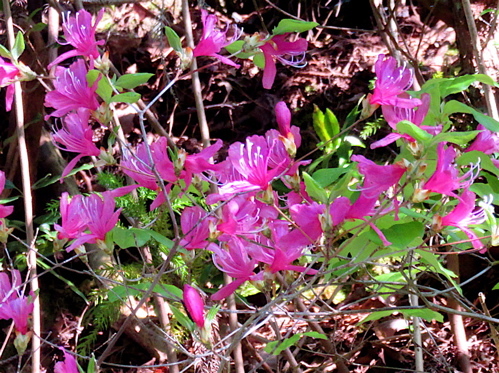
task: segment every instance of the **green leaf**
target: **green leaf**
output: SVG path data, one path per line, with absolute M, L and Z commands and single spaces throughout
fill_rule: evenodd
M 428 148 L 441 142 L 450 142 L 459 145 L 465 145 L 476 137 L 480 131 L 466 131 L 462 132 L 447 132 L 441 133 L 435 136 L 432 141 L 428 144 Z
M 88 306 L 89 302 L 85 295 L 81 292 L 77 286 L 71 281 L 62 276 L 52 269 L 52 267 L 47 264 L 40 259 L 37 259 L 37 263 L 40 267 L 49 272 L 54 276 L 66 284 L 67 287 L 71 289 L 74 293 L 81 297 Z
M 165 32 L 169 45 L 177 52 L 182 54 L 183 50 L 180 38 L 176 32 L 171 28 L 167 26 L 165 26 Z
M 485 170 L 499 177 L 499 170 L 494 164 L 491 159 L 489 155 L 484 154 L 483 152 L 477 151 L 472 151 L 470 152 L 465 152 L 457 159 L 456 163 L 461 166 L 464 166 L 472 164 L 476 164 L 480 161 L 480 167 Z
M 253 59 L 253 63 L 258 67 L 261 69 L 264 69 L 265 67 L 265 59 L 263 53 L 257 52 L 259 53 L 254 54 Z
M 95 166 L 92 164 L 83 164 L 83 165 L 77 168 L 74 168 L 66 177 L 66 178 L 72 176 L 81 171 L 85 170 L 89 170 L 93 168 Z M 54 175 L 54 177 L 57 181 L 60 180 L 60 176 L 56 177 Z
M 321 111 L 318 106 L 314 104 L 314 110 L 312 116 L 314 129 L 320 140 L 325 143 L 329 141 L 331 137 L 327 129 L 326 128 L 326 121 L 324 112 Z
M 215 319 L 216 316 L 220 309 L 220 305 L 216 305 L 211 308 L 210 309 L 206 315 L 205 317 L 208 322 L 210 322 Z
M 12 49 L 12 60 L 17 61 L 20 56 L 24 51 L 25 49 L 25 45 L 24 36 L 22 32 L 17 32 L 15 40 L 14 45 Z
M 47 27 L 47 24 L 42 22 L 38 22 L 40 23 L 36 23 L 30 30 L 30 32 L 39 32 L 43 30 Z
M 479 82 L 490 85 L 495 86 L 496 84 L 492 78 L 486 75 L 482 74 L 475 74 L 471 75 L 466 75 L 454 78 L 447 78 L 442 82 L 440 90 L 441 94 L 441 99 L 449 95 L 461 92 L 465 90 L 472 84 L 476 82 Z
M 397 131 L 402 134 L 406 134 L 410 136 L 416 140 L 416 141 L 423 142 L 429 141 L 433 136 L 427 132 L 416 125 L 408 121 L 405 120 L 398 123 L 396 127 Z
M 272 35 L 278 35 L 282 34 L 295 32 L 299 33 L 310 30 L 318 26 L 318 23 L 314 22 L 310 22 L 292 19 L 282 19 L 279 23 L 272 31 Z
M 499 288 L 499 283 L 498 283 L 491 289 L 494 290 L 498 290 Z
M 177 287 L 173 285 L 167 284 L 159 284 L 155 286 L 154 291 L 155 292 L 159 294 L 160 294 L 166 298 L 169 298 L 181 300 L 183 299 L 183 291 Z
M 329 338 L 327 336 L 321 333 L 313 331 L 310 331 L 305 333 L 302 335 L 312 338 L 314 338 L 326 340 Z
M 170 304 L 170 307 L 175 318 L 179 323 L 187 329 L 191 331 L 193 331 L 195 328 L 194 322 L 192 321 L 183 313 L 176 307 Z
M 93 84 L 98 80 L 96 93 L 107 103 L 109 103 L 111 99 L 113 93 L 113 89 L 107 78 L 102 75 L 100 71 L 94 69 L 87 72 L 87 81 L 89 86 L 93 86 Z
M 114 243 L 120 247 L 120 248 L 125 249 L 136 246 L 135 238 L 132 231 L 131 231 L 118 226 L 113 228 L 111 232 L 112 234 L 112 239 Z
M 345 173 L 348 171 L 348 168 L 325 168 L 327 169 L 322 169 L 315 171 L 312 175 L 312 177 L 317 183 L 320 187 L 325 188 L 330 185 L 334 182 Z
M 443 315 L 438 312 L 428 309 L 424 308 L 426 309 L 407 309 L 399 310 L 399 312 L 406 316 L 411 317 L 418 317 L 423 319 L 431 323 L 434 319 L 438 322 L 443 322 L 444 320 Z
M 499 122 L 488 116 L 483 114 L 476 110 L 458 101 L 453 100 L 445 103 L 443 110 L 443 114 L 448 116 L 448 115 L 456 113 L 463 113 L 472 114 L 477 121 L 491 131 L 495 132 L 499 132 Z
M 400 249 L 405 249 L 412 246 L 413 247 L 418 245 L 422 243 L 422 239 L 424 232 L 424 226 L 421 222 L 415 221 L 405 223 L 399 224 L 395 224 L 388 228 L 382 230 L 387 240 L 392 243 L 392 247 L 393 246 Z M 377 234 L 373 231 L 371 231 L 371 239 L 381 245 L 381 240 Z
M 97 362 L 95 357 L 93 353 L 92 353 L 87 369 L 87 373 L 96 373 L 96 368 Z
M 242 50 L 244 43 L 244 41 L 242 40 L 237 40 L 230 44 L 225 47 L 225 48 L 230 54 L 234 54 Z M 239 58 L 239 55 L 238 56 Z
M 327 203 L 328 197 L 327 193 L 322 186 L 313 179 L 308 173 L 304 172 L 303 173 L 303 177 L 305 184 L 307 193 L 313 198 L 322 203 Z
M 303 335 L 302 333 L 299 333 L 281 341 L 276 341 L 268 342 L 264 349 L 265 352 L 273 355 L 276 356 L 286 349 L 296 344 Z
M 12 60 L 12 55 L 10 51 L 4 46 L 1 43 L 0 46 L 0 56 L 4 58 L 7 58 Z
M 136 103 L 141 97 L 142 96 L 138 93 L 134 92 L 127 92 L 119 94 L 112 96 L 112 97 L 109 102 L 113 102 L 132 103 Z
M 409 317 L 419 317 L 431 323 L 433 319 L 439 322 L 443 322 L 443 316 L 439 313 L 435 311 L 428 309 L 399 309 L 401 310 L 394 309 L 396 310 L 377 311 L 373 312 L 364 319 L 357 324 L 358 325 L 370 321 L 378 320 L 384 317 L 390 316 L 395 313 L 399 313 Z
M 153 238 L 158 242 L 163 245 L 170 249 L 174 246 L 174 242 L 170 239 L 157 232 L 150 230 L 149 233 L 151 236 Z
M 115 85 L 122 88 L 127 89 L 133 89 L 140 85 L 145 84 L 155 74 L 149 73 L 137 73 L 133 74 L 126 74 L 121 76 L 116 80 Z
M 415 253 L 419 254 L 421 257 L 420 261 L 429 265 L 432 267 L 434 271 L 443 275 L 447 278 L 462 296 L 462 290 L 461 288 L 454 279 L 458 276 L 454 272 L 445 268 L 435 254 L 426 250 L 416 249 Z

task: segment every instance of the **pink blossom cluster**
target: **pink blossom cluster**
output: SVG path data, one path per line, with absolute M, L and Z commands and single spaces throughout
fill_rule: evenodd
M 78 154 L 67 166 L 63 171 L 62 178 L 68 175 L 80 159 L 86 156 L 98 156 L 100 151 L 93 142 L 93 133 L 91 125 L 91 117 L 97 117 L 96 112 L 100 105 L 96 93 L 98 81 L 90 85 L 87 79 L 88 69 L 93 67 L 94 61 L 99 55 L 97 46 L 102 45 L 103 41 L 95 41 L 95 31 L 97 24 L 102 17 L 105 10 L 101 10 L 93 24 L 91 14 L 84 10 L 80 10 L 76 15 L 64 18 L 63 27 L 66 43 L 74 48 L 60 56 L 48 66 L 51 67 L 73 57 L 84 57 L 78 59 L 68 67 L 57 66 L 55 70 L 54 90 L 47 93 L 45 100 L 45 106 L 56 110 L 45 117 L 46 121 L 51 117 L 62 118 L 61 128 L 55 131 L 53 137 L 55 143 L 61 150 Z
M 245 52 L 253 56 L 257 53 L 263 54 L 264 62 L 262 84 L 264 89 L 271 89 L 277 73 L 275 59 L 286 65 L 297 67 L 301 67 L 305 66 L 305 53 L 308 47 L 308 43 L 304 38 L 299 38 L 294 41 L 287 41 L 290 37 L 290 33 L 262 36 L 258 34 L 245 38 L 246 49 L 250 50 Z M 241 65 L 235 63 L 230 59 L 220 54 L 221 49 L 226 47 L 236 41 L 243 34 L 236 29 L 232 37 L 227 38 L 227 30 L 223 32 L 216 29 L 216 24 L 218 20 L 215 15 L 210 15 L 203 9 L 202 14 L 203 31 L 201 39 L 193 51 L 193 56 L 207 56 L 216 58 L 221 62 L 238 68 Z
M 211 297 L 216 301 L 225 298 L 247 281 L 257 283 L 272 278 L 278 271 L 295 271 L 310 275 L 316 274 L 318 270 L 294 263 L 318 244 L 324 234 L 338 228 L 347 220 L 364 220 L 370 222 L 368 217 L 393 210 L 394 205 L 381 206 L 379 202 L 381 196 L 389 189 L 397 186 L 406 168 L 399 164 L 379 166 L 361 156 L 354 158 L 364 179 L 358 198 L 352 203 L 348 197 L 339 197 L 328 205 L 317 203 L 309 197 L 298 175 L 298 167 L 309 162 L 294 160 L 294 154 L 302 141 L 298 128 L 291 125 L 291 114 L 284 102 L 276 104 L 276 115 L 280 130 L 270 130 L 263 136 L 249 136 L 244 143 L 236 142 L 230 146 L 227 159 L 217 165 L 213 169 L 219 181 L 218 192 L 206 197 L 209 204 L 220 203 L 217 215 L 196 206 L 185 208 L 181 217 L 181 229 L 184 235 L 180 243 L 186 249 L 206 249 L 212 251 L 214 265 L 235 280 L 223 287 Z M 285 195 L 278 195 L 273 189 L 272 184 L 277 179 L 281 180 L 292 190 Z M 371 223 L 386 245 L 390 244 L 379 230 Z M 282 216 L 290 216 L 287 221 Z
M 433 193 L 437 193 L 446 196 L 456 198 L 458 202 L 457 206 L 448 214 L 442 217 L 436 215 L 434 227 L 439 230 L 446 226 L 459 228 L 468 236 L 475 249 L 485 251 L 484 244 L 468 226 L 485 222 L 485 214 L 482 208 L 476 207 L 476 195 L 469 189 L 478 175 L 479 169 L 478 165 L 474 165 L 466 172 L 460 175 L 460 168 L 454 163 L 458 154 L 453 145 L 446 142 L 440 142 L 437 146 L 436 170 L 415 192 L 414 199 L 417 203 L 423 201 Z M 423 123 L 430 107 L 430 95 L 424 92 L 420 98 L 411 97 L 406 91 L 412 86 L 413 76 L 411 69 L 398 65 L 395 59 L 384 55 L 380 55 L 375 66 L 376 80 L 373 94 L 369 96 L 369 104 L 374 105 L 380 105 L 385 119 L 391 128 L 396 130 L 397 124 L 402 121 L 408 121 L 432 135 L 438 135 L 442 130 L 442 125 L 426 126 Z M 499 152 L 499 135 L 487 129 L 482 125 L 478 125 L 480 133 L 466 151 L 479 151 L 489 155 Z M 383 139 L 370 144 L 372 149 L 385 146 L 401 138 L 407 141 L 415 143 L 415 139 L 408 135 L 393 132 Z

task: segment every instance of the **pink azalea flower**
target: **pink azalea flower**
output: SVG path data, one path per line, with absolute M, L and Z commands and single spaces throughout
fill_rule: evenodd
M 304 66 L 305 57 L 305 53 L 308 47 L 308 43 L 305 39 L 301 38 L 293 42 L 285 41 L 289 34 L 288 32 L 287 34 L 275 35 L 264 44 L 259 47 L 263 53 L 265 61 L 264 73 L 263 74 L 262 84 L 265 89 L 271 89 L 276 75 L 276 65 L 274 59 L 275 58 L 285 65 L 290 65 L 296 67 L 300 67 Z M 289 59 L 283 58 L 287 55 L 292 57 Z
M 162 137 L 156 141 L 149 145 L 153 160 L 150 159 L 146 144 L 142 143 L 138 145 L 134 155 L 127 151 L 123 153 L 123 158 L 121 162 L 121 166 L 124 173 L 138 183 L 138 185 L 158 192 L 157 196 L 150 206 L 151 211 L 155 209 L 165 202 L 165 197 L 159 185 L 156 176 L 153 171 L 153 163 L 161 177 L 165 178 L 169 181 L 176 180 L 173 164 L 168 157 L 166 149 L 166 138 Z M 168 173 L 164 172 L 168 169 Z
M 292 220 L 299 227 L 286 237 L 281 237 L 282 240 L 288 240 L 288 245 L 292 244 L 293 240 L 296 244 L 306 246 L 315 243 L 322 234 L 323 232 L 320 217 L 325 211 L 325 206 L 316 202 L 309 204 L 299 204 L 291 206 L 289 210 Z
M 90 112 L 84 108 L 80 108 L 74 113 L 69 113 L 64 119 L 62 128 L 53 134 L 53 138 L 57 147 L 63 151 L 79 153 L 65 168 L 62 174 L 61 179 L 68 175 L 75 166 L 79 160 L 85 156 L 100 156 L 100 151 L 93 142 L 93 130 L 89 124 Z
M 411 69 L 401 66 L 399 67 L 395 58 L 380 54 L 375 65 L 376 80 L 374 90 L 369 100 L 371 105 L 391 105 L 403 108 L 410 108 L 421 105 L 421 100 L 417 99 L 412 99 L 401 96 L 407 90 L 411 87 L 413 79 L 413 74 Z
M 96 46 L 105 44 L 103 40 L 97 42 L 95 36 L 96 29 L 98 24 L 102 18 L 104 13 L 104 9 L 101 9 L 97 16 L 93 26 L 92 23 L 92 15 L 85 10 L 78 11 L 74 17 L 65 18 L 62 26 L 66 42 L 60 44 L 69 44 L 75 48 L 74 49 L 64 53 L 55 59 L 48 67 L 49 69 L 53 66 L 69 58 L 77 56 L 83 56 L 92 59 L 97 59 L 100 55 Z
M 14 94 L 14 87 L 12 84 L 16 78 L 21 75 L 20 70 L 16 66 L 0 57 L 0 87 L 7 87 L 6 98 L 6 111 L 10 111 L 12 107 L 13 98 Z
M 351 157 L 352 161 L 357 162 L 359 171 L 364 177 L 364 183 L 363 181 L 362 191 L 366 197 L 371 197 L 378 198 L 379 195 L 397 183 L 405 172 L 406 168 L 398 164 L 388 165 L 379 165 L 361 155 L 355 155 Z
M 155 191 L 158 189 L 157 180 L 152 170 L 152 163 L 148 155 L 146 144 L 142 143 L 136 147 L 135 154 L 130 153 L 129 151 L 125 151 L 120 164 L 122 171 L 141 186 L 149 189 Z
M 432 176 L 425 182 L 422 189 L 432 192 L 454 197 L 459 199 L 460 197 L 453 191 L 464 188 L 468 188 L 475 178 L 476 177 L 474 168 L 459 177 L 459 172 L 454 163 L 456 152 L 452 146 L 445 147 L 445 143 L 439 143 L 437 149 L 437 162 L 436 169 Z
M 431 98 L 429 94 L 423 94 L 421 98 L 421 106 L 408 108 L 389 105 L 382 105 L 382 111 L 385 119 L 391 128 L 395 130 L 398 123 L 404 120 L 409 121 L 433 135 L 440 133 L 442 129 L 442 125 L 436 126 L 423 126 L 421 125 L 427 114 L 429 109 Z M 396 133 L 392 133 L 384 138 L 371 144 L 371 149 L 385 146 L 401 138 L 403 138 L 411 142 L 415 141 L 411 136 Z M 417 99 L 408 97 L 408 101 L 419 100 Z
M 346 213 L 344 211 L 340 212 L 340 216 L 345 219 L 358 219 L 367 221 L 371 227 L 378 235 L 386 247 L 391 244 L 385 237 L 381 231 L 376 227 L 372 221 L 366 219 L 366 217 L 375 214 L 374 208 L 381 194 L 399 182 L 400 179 L 407 169 L 399 164 L 387 165 L 378 165 L 361 155 L 354 155 L 351 159 L 358 163 L 359 172 L 365 177 L 361 189 L 361 194 L 351 206 Z M 336 206 L 342 209 L 346 207 L 346 200 L 343 200 Z
M 64 348 L 60 348 L 61 351 L 63 351 L 64 359 L 64 361 L 60 361 L 55 364 L 54 369 L 54 373 L 79 373 L 79 371 L 75 357 L 71 354 L 67 352 Z
M 228 250 L 218 247 L 213 247 L 213 262 L 218 269 L 226 273 L 234 279 L 230 284 L 226 285 L 210 297 L 214 300 L 220 300 L 225 298 L 232 294 L 240 285 L 247 281 L 258 281 L 263 279 L 263 273 L 255 274 L 254 269 L 258 262 L 250 257 L 246 248 L 246 242 L 242 242 L 239 238 L 235 237 L 223 244 Z
M 497 132 L 493 132 L 485 128 L 483 125 L 479 124 L 477 129 L 481 131 L 477 136 L 473 142 L 466 150 L 466 152 L 477 150 L 489 155 L 495 153 L 499 152 L 499 135 Z
M 0 205 L 0 219 L 4 218 L 11 214 L 13 211 L 14 207 L 12 206 L 8 206 Z M 6 178 L 5 177 L 5 173 L 2 171 L 0 171 L 0 194 L 2 193 L 5 187 Z
M 279 133 L 283 138 L 283 140 L 287 146 L 286 140 L 293 143 L 295 146 L 295 151 L 301 144 L 301 140 L 300 129 L 296 126 L 291 126 L 291 113 L 285 102 L 281 101 L 276 104 L 275 109 L 276 120 L 278 124 Z
M 197 290 L 189 285 L 185 283 L 183 291 L 183 298 L 182 302 L 187 312 L 190 317 L 195 323 L 199 328 L 203 328 L 205 324 L 204 306 L 204 302 L 201 296 Z
M 12 319 L 18 332 L 23 335 L 28 334 L 28 324 L 29 316 L 33 311 L 33 304 L 30 298 L 22 295 L 21 288 L 21 276 L 18 270 L 14 270 L 11 272 L 12 278 L 12 284 L 8 275 L 4 272 L 0 273 L 0 319 Z
M 54 228 L 58 231 L 58 239 L 74 239 L 80 236 L 86 228 L 86 220 L 83 214 L 83 195 L 76 195 L 69 200 L 69 194 L 65 192 L 61 195 L 60 206 L 60 212 L 62 221 L 62 225 L 54 224 Z
M 223 144 L 222 140 L 218 139 L 216 143 L 202 150 L 196 154 L 187 154 L 183 166 L 184 171 L 185 169 L 185 173 L 182 177 L 186 184 L 187 188 L 191 183 L 193 175 L 199 175 L 207 171 L 218 171 L 222 167 L 217 164 L 210 163 L 210 159 L 214 157 L 217 152 L 222 148 Z
M 218 231 L 224 233 L 217 238 L 221 241 L 225 241 L 229 240 L 231 236 L 239 235 L 250 236 L 254 235 L 262 229 L 262 225 L 268 220 L 277 218 L 277 211 L 272 207 L 257 200 L 248 194 L 244 194 L 236 196 L 225 203 L 222 207 L 222 212 L 220 218 L 220 222 L 217 227 Z
M 280 170 L 277 167 L 272 170 L 268 170 L 269 161 L 271 153 L 265 137 L 255 135 L 247 138 L 245 144 L 237 142 L 230 146 L 228 160 L 236 172 L 234 175 L 237 179 L 227 183 L 220 188 L 220 195 L 225 196 L 243 192 L 256 191 L 260 190 L 264 191 L 269 189 L 271 181 L 276 177 Z
M 94 194 L 83 198 L 82 205 L 81 217 L 90 233 L 84 233 L 74 240 L 65 250 L 69 252 L 85 243 L 96 243 L 100 241 L 105 241 L 106 234 L 114 228 L 118 220 L 122 209 L 121 208 L 115 211 L 115 203 L 114 196 L 108 192 L 104 192 L 101 196 Z
M 253 258 L 268 265 L 267 270 L 271 273 L 287 270 L 305 273 L 311 275 L 315 274 L 319 271 L 303 266 L 293 265 L 292 263 L 301 257 L 305 248 L 309 242 L 305 245 L 295 240 L 288 239 L 289 233 L 289 223 L 281 220 L 275 220 L 268 225 L 271 233 L 271 240 L 263 238 L 262 246 L 256 245 L 248 245 L 247 250 Z
M 476 194 L 467 189 L 465 189 L 462 194 L 459 202 L 455 208 L 447 215 L 441 218 L 441 226 L 452 226 L 461 229 L 470 239 L 474 248 L 479 249 L 481 253 L 485 253 L 484 245 L 473 231 L 468 228 L 469 225 L 474 224 L 479 224 L 485 221 L 486 217 L 484 210 L 481 208 L 477 208 L 475 204 Z
M 180 240 L 180 245 L 189 250 L 206 248 L 210 243 L 208 240 L 210 233 L 210 225 L 215 219 L 209 216 L 205 210 L 198 206 L 193 206 L 183 209 L 181 216 L 181 229 L 185 236 Z
M 202 14 L 203 32 L 200 41 L 193 51 L 193 55 L 196 57 L 203 56 L 215 57 L 223 63 L 239 68 L 240 66 L 228 58 L 219 54 L 220 50 L 235 41 L 240 37 L 241 33 L 236 27 L 234 31 L 234 35 L 230 38 L 227 38 L 228 27 L 225 31 L 217 30 L 215 26 L 218 20 L 216 16 L 208 14 L 207 10 L 201 9 Z
M 78 60 L 68 68 L 57 67 L 56 71 L 54 84 L 55 90 L 48 92 L 45 99 L 45 106 L 57 109 L 50 114 L 45 116 L 45 121 L 52 117 L 61 117 L 71 111 L 85 108 L 91 111 L 95 111 L 99 106 L 96 95 L 97 83 L 96 81 L 91 88 L 88 85 L 86 77 L 88 70 L 83 60 Z

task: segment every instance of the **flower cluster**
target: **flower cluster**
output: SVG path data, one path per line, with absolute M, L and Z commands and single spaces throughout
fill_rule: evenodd
M 413 202 L 423 202 L 433 193 L 455 198 L 458 202 L 457 206 L 445 216 L 435 215 L 433 228 L 438 231 L 446 227 L 456 227 L 462 230 L 469 238 L 474 248 L 484 253 L 485 249 L 484 244 L 468 226 L 480 224 L 485 221 L 485 214 L 482 208 L 476 207 L 476 195 L 469 189 L 480 172 L 479 164 L 472 165 L 468 171 L 461 173 L 455 162 L 458 152 L 451 142 L 441 141 L 436 145 L 436 164 L 435 171 L 414 191 Z M 374 91 L 369 97 L 369 104 L 374 105 L 381 105 L 383 115 L 391 128 L 397 131 L 397 124 L 402 121 L 407 121 L 418 127 L 429 135 L 435 136 L 442 132 L 443 126 L 439 125 L 428 126 L 422 125 L 429 111 L 431 98 L 430 94 L 425 92 L 415 92 L 420 98 L 411 97 L 406 90 L 412 86 L 412 70 L 399 66 L 394 58 L 380 55 L 375 65 L 376 79 Z M 465 151 L 478 151 L 490 155 L 499 152 L 498 134 L 486 129 L 482 124 L 477 127 L 480 132 L 474 141 Z M 416 145 L 416 140 L 408 134 L 394 132 L 383 139 L 371 144 L 371 148 L 385 146 L 401 138 Z
M 299 38 L 294 41 L 288 41 L 292 33 L 288 32 L 266 35 L 262 35 L 258 34 L 245 36 L 244 41 L 236 42 L 242 34 L 236 28 L 231 38 L 227 38 L 227 30 L 223 32 L 216 29 L 215 26 L 218 21 L 216 15 L 210 15 L 203 9 L 202 14 L 203 31 L 201 39 L 193 52 L 193 56 L 207 56 L 216 58 L 223 63 L 236 67 L 241 67 L 230 59 L 219 54 L 223 47 L 235 54 L 240 58 L 251 58 L 258 67 L 263 68 L 263 73 L 262 84 L 264 89 L 271 89 L 277 73 L 275 59 L 286 65 L 297 67 L 303 67 L 306 65 L 305 58 L 305 53 L 308 47 L 308 43 L 304 38 Z M 310 29 L 316 25 L 311 23 Z
M 95 60 L 99 55 L 97 46 L 102 45 L 103 41 L 96 42 L 95 37 L 95 31 L 97 24 L 104 14 L 101 9 L 93 25 L 91 14 L 84 10 L 80 10 L 76 15 L 64 19 L 63 28 L 67 43 L 74 48 L 58 57 L 49 67 L 54 66 L 72 57 L 80 56 L 87 59 L 88 63 L 83 59 L 78 59 L 68 67 L 57 66 L 55 70 L 54 90 L 47 93 L 44 106 L 56 109 L 44 118 L 47 120 L 51 117 L 62 118 L 62 128 L 56 130 L 53 137 L 54 141 L 59 148 L 66 151 L 78 154 L 68 165 L 63 172 L 61 180 L 69 173 L 84 156 L 98 156 L 100 152 L 92 141 L 93 132 L 89 123 L 91 117 L 97 118 L 100 105 L 96 93 L 98 80 L 92 84 L 88 83 L 87 75 Z

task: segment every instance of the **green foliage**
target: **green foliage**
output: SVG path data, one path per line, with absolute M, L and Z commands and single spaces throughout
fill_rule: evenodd
M 83 336 L 80 340 L 78 347 L 78 351 L 84 355 L 90 355 L 91 352 L 95 350 L 95 344 L 101 331 L 109 329 L 113 323 L 117 322 L 120 314 L 120 310 L 121 302 L 119 301 L 111 302 L 101 297 L 95 297 L 95 306 L 90 308 L 90 311 L 85 316 L 84 325 L 90 326 L 85 329 L 89 334 Z
M 310 30 L 318 26 L 318 23 L 314 22 L 308 22 L 299 20 L 291 19 L 282 19 L 279 23 L 272 31 L 272 35 L 277 35 L 281 34 L 297 32 L 298 33 Z
M 385 120 L 383 120 L 385 119 L 380 117 L 374 120 L 368 121 L 367 121 L 359 134 L 359 137 L 364 140 L 366 140 L 370 137 L 377 133 L 378 130 L 383 127 L 387 125 Z

